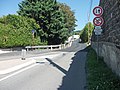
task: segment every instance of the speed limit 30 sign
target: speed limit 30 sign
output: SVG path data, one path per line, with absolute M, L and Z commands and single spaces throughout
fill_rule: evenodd
M 93 21 L 94 25 L 97 26 L 102 26 L 104 22 L 104 21 L 102 17 L 95 17 Z

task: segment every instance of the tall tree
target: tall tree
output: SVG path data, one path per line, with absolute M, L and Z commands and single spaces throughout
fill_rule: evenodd
M 88 23 L 87 23 L 83 29 L 80 34 L 80 37 L 83 42 L 88 42 L 88 39 L 90 39 L 92 35 L 92 32 L 94 28 L 93 24 L 90 22 Z
M 58 3 L 57 4 L 56 0 L 25 0 L 23 1 L 19 4 L 20 9 L 19 7 L 19 9 L 18 14 L 24 16 L 31 17 L 29 18 L 34 18 L 36 21 L 40 26 L 41 30 L 39 31 L 41 38 L 43 41 L 46 40 L 48 41 L 48 44 L 59 44 L 65 41 L 65 38 L 66 40 L 68 35 L 67 31 L 67 27 L 65 25 L 65 17 L 64 13 L 60 9 Z
M 76 21 L 74 13 L 74 11 L 72 11 L 70 7 L 64 3 L 59 3 L 60 8 L 63 12 L 65 15 L 65 23 L 67 28 L 70 34 L 75 28 L 76 26 L 75 21 L 76 23 Z

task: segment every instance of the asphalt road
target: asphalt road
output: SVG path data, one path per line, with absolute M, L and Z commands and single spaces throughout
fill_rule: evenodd
M 84 50 L 86 46 L 85 44 L 81 44 L 77 42 L 79 41 L 75 41 L 70 48 L 65 49 L 60 51 L 61 52 L 65 52 L 64 54 L 52 59 L 48 58 L 44 59 L 47 61 L 44 63 L 38 63 L 32 66 L 28 67 L 28 68 L 21 71 L 17 72 L 10 77 L 4 80 L 0 81 L 0 90 L 86 90 L 86 78 L 85 69 L 86 53 L 88 53 Z

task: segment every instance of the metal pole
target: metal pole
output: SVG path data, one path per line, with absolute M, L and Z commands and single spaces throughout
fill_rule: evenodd
M 99 58 L 99 37 L 98 39 L 98 60 Z
M 97 59 L 98 61 L 99 53 L 99 46 L 98 35 L 97 36 Z

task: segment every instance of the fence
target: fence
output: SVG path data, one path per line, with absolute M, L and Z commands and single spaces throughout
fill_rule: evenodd
M 71 46 L 72 41 L 71 43 L 58 45 L 52 45 L 40 46 L 27 46 L 25 47 L 26 51 L 39 49 L 46 49 L 50 50 L 59 49 L 63 49 L 67 47 Z

